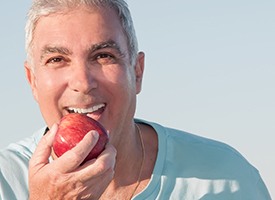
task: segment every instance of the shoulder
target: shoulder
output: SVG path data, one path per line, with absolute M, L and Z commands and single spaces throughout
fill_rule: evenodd
M 5 148 L 0 150 L 0 178 L 1 184 L 0 191 L 3 198 L 4 198 L 6 194 L 8 198 L 9 197 L 21 195 L 22 199 L 27 194 L 27 190 L 28 180 L 27 181 L 28 173 L 28 164 L 31 157 L 36 147 L 38 142 L 43 135 L 43 128 L 31 136 L 24 139 L 18 142 L 12 143 Z
M 249 162 L 244 158 L 241 153 L 231 146 L 223 142 L 204 137 L 180 130 L 175 129 L 158 125 L 163 128 L 158 129 L 163 131 L 158 132 L 159 137 L 166 137 L 167 144 L 168 149 L 172 148 L 179 151 L 183 153 L 182 156 L 192 157 L 192 161 L 198 158 L 201 160 L 207 160 L 212 163 L 215 159 L 219 159 L 219 161 L 236 161 L 243 162 L 243 164 L 250 166 Z
M 164 160 L 162 163 L 167 171 L 173 173 L 177 170 L 177 175 L 199 177 L 204 178 L 223 179 L 227 179 L 247 181 L 251 180 L 258 181 L 260 177 L 257 169 L 253 166 L 235 149 L 229 145 L 222 142 L 203 137 L 183 131 L 163 126 L 159 124 L 142 120 L 142 122 L 152 126 L 155 130 L 157 132 L 159 145 L 158 148 L 158 159 Z
M 241 153 L 231 146 L 223 142 L 204 137 L 183 131 L 165 127 L 163 127 L 164 133 L 164 137 L 168 138 L 167 139 L 168 145 L 174 146 L 181 149 L 183 151 L 185 151 L 197 156 L 202 156 L 207 159 L 211 161 L 211 158 L 217 158 L 222 159 L 220 158 L 234 159 L 242 161 L 247 164 L 248 164 L 247 160 L 240 154 Z
M 218 191 L 220 199 L 270 199 L 268 192 L 259 174 L 258 170 L 249 163 L 237 150 L 226 144 L 221 142 L 199 136 L 176 129 L 165 127 L 159 124 L 142 120 L 138 120 L 138 122 L 147 124 L 153 127 L 158 137 L 158 154 L 151 182 L 144 194 L 145 195 L 154 194 L 158 195 L 158 191 L 154 188 L 159 188 L 160 194 L 165 194 L 163 199 L 168 199 L 168 197 L 175 197 L 175 199 L 197 199 L 206 198 L 213 199 L 217 197 L 214 191 Z
M 212 156 L 220 156 L 218 155 L 224 156 L 226 155 L 232 158 L 238 159 L 242 160 L 248 164 L 248 162 L 236 149 L 229 145 L 225 143 L 219 141 L 204 137 L 200 136 L 184 131 L 164 126 L 157 123 L 145 121 L 142 120 L 143 123 L 146 123 L 154 128 L 157 134 L 160 143 L 165 142 L 167 146 L 167 151 L 173 149 L 182 153 L 182 157 L 186 152 L 189 155 L 204 156 L 205 154 L 209 154 Z M 212 157 L 208 157 L 209 160 Z
M 15 157 L 23 157 L 27 158 L 27 159 L 31 157 L 39 141 L 42 137 L 44 133 L 45 128 L 41 128 L 41 129 L 37 131 L 32 135 L 21 140 L 20 141 L 9 144 L 7 147 L 0 150 L 0 159 L 3 158 L 9 158 L 13 160 L 17 158 Z

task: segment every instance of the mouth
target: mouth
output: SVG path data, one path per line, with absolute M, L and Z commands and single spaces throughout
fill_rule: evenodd
M 99 104 L 86 108 L 69 107 L 68 106 L 67 111 L 70 113 L 74 113 L 85 114 L 90 117 L 96 120 L 98 120 L 105 109 L 106 108 L 106 104 L 102 103 L 103 104 Z

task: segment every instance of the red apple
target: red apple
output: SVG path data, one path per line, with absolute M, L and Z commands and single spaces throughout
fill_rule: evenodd
M 96 130 L 99 134 L 99 138 L 95 146 L 88 155 L 83 162 L 83 163 L 89 160 L 96 158 L 105 148 L 105 146 L 108 141 L 108 136 L 106 131 L 104 127 L 100 123 L 93 119 L 83 114 L 72 113 L 67 115 L 66 115 L 61 119 L 55 138 L 53 145 L 53 149 L 56 155 L 59 157 L 69 150 L 76 146 L 83 138 L 88 132 L 92 130 Z

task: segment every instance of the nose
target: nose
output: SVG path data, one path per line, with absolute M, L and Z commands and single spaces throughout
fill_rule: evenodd
M 84 64 L 80 65 L 75 66 L 77 67 L 72 67 L 71 74 L 69 82 L 69 85 L 70 89 L 76 92 L 87 94 L 93 89 L 97 88 L 97 85 L 96 76 L 91 69 Z

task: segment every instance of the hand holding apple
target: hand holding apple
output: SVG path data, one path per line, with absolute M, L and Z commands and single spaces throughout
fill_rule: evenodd
M 90 152 L 85 153 L 85 151 L 89 151 L 98 141 L 94 135 L 89 132 L 85 136 L 72 150 L 53 162 L 48 161 L 51 154 L 53 143 L 59 126 L 55 123 L 50 129 L 48 133 L 44 135 L 42 139 L 38 143 L 29 163 L 29 200 L 46 199 L 87 199 L 87 194 L 92 194 L 94 198 L 92 199 L 98 199 L 109 185 L 113 178 L 116 159 L 116 149 L 108 142 L 104 150 L 93 162 L 79 166 L 83 159 L 83 157 L 79 156 L 74 157 L 76 155 L 86 155 Z M 71 161 L 73 155 L 74 161 Z
M 98 132 L 99 138 L 95 146 L 88 155 L 83 162 L 83 163 L 87 161 L 95 158 L 104 150 L 106 145 L 108 141 L 108 137 L 107 132 L 101 124 L 95 120 L 83 114 L 72 113 L 63 117 L 60 122 L 55 138 L 53 145 L 53 149 L 56 155 L 59 157 L 67 151 L 71 149 L 77 145 L 89 131 L 94 130 Z

